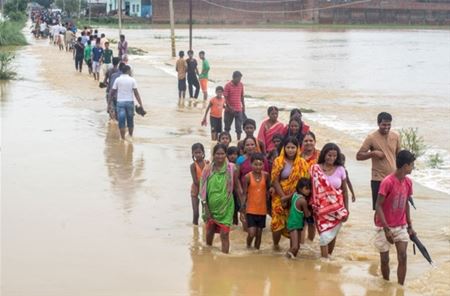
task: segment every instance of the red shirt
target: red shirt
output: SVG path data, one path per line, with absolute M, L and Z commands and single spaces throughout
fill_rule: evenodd
M 242 83 L 240 81 L 236 86 L 233 82 L 229 81 L 226 85 L 224 89 L 224 96 L 226 100 L 227 105 L 232 109 L 237 112 L 241 112 L 243 107 L 242 105 L 241 98 L 243 97 L 244 91 L 244 87 Z
M 403 180 L 399 180 L 393 173 L 384 178 L 380 185 L 379 194 L 384 196 L 385 200 L 382 206 L 382 210 L 384 214 L 387 223 L 389 227 L 394 227 L 403 226 L 407 224 L 406 215 L 406 208 L 408 200 L 408 197 L 412 196 L 412 182 L 407 176 Z M 375 220 L 375 224 L 380 227 L 384 227 L 376 214 Z

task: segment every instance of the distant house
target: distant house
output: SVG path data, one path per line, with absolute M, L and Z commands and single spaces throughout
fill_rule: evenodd
M 137 17 L 138 15 L 140 18 L 141 14 L 141 0 L 128 0 L 130 1 L 125 1 L 125 10 L 129 16 L 133 16 Z
M 152 0 L 142 0 L 142 2 L 141 7 L 142 5 L 141 13 L 141 17 L 150 18 L 152 18 L 152 12 L 153 14 L 152 5 Z
M 151 0 L 122 0 L 122 9 L 126 15 L 130 16 L 139 17 L 151 17 L 152 13 L 152 4 Z M 108 15 L 111 12 L 117 12 L 119 4 L 119 0 L 104 0 L 107 1 L 106 6 L 106 11 Z
M 87 4 L 86 15 L 89 14 L 89 8 L 91 11 L 91 16 L 100 16 L 105 15 L 105 12 L 107 4 L 107 0 L 87 0 Z

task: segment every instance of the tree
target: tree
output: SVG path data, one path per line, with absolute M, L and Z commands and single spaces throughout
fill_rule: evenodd
M 8 0 L 10 1 L 6 1 L 4 5 L 4 11 L 5 15 L 8 15 L 13 12 L 25 12 L 25 9 L 26 11 L 28 1 L 26 0 Z
M 56 0 L 56 5 L 60 8 L 65 12 L 66 12 L 68 17 L 71 17 L 72 13 L 77 12 L 78 12 L 79 4 L 79 0 Z
M 44 7 L 45 8 L 49 8 L 50 6 L 54 1 L 52 0 L 35 0 L 33 1 Z
M 28 1 L 26 0 L 8 0 L 4 5 L 4 14 L 12 21 L 23 22 L 26 20 L 25 9 L 26 11 Z

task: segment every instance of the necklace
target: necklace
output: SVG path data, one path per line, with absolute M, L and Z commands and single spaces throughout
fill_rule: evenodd
M 334 171 L 335 167 L 334 166 L 328 167 L 324 165 L 323 167 L 322 165 L 322 171 L 323 169 L 324 173 L 328 174 Z

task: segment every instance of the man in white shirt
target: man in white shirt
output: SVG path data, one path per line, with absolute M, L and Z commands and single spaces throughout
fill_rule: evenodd
M 40 37 L 44 38 L 45 36 L 45 31 L 47 27 L 47 25 L 44 21 L 40 23 Z
M 117 95 L 117 114 L 121 139 L 125 141 L 125 136 L 126 128 L 127 126 L 130 137 L 134 136 L 133 135 L 134 125 L 134 97 L 135 97 L 140 107 L 142 107 L 142 102 L 137 88 L 137 84 L 135 79 L 130 76 L 130 66 L 124 66 L 123 70 L 123 74 L 115 80 L 112 89 L 112 95 Z

